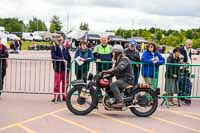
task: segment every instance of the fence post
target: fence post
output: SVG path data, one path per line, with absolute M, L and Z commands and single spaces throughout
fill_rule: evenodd
M 71 62 L 70 65 L 70 75 L 69 88 L 71 91 L 72 87 L 72 83 L 71 85 L 72 79 L 72 68 L 73 62 Z

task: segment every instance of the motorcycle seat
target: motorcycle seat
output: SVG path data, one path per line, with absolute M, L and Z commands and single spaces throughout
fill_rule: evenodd
M 138 83 L 138 88 L 145 89 L 147 89 L 151 87 L 149 85 L 144 83 L 140 83 L 139 85 Z

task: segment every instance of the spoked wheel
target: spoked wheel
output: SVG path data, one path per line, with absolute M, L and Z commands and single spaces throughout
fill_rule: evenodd
M 157 96 L 153 90 L 151 89 L 136 89 L 133 94 L 132 104 L 136 107 L 129 108 L 132 112 L 133 113 L 137 116 L 142 117 L 147 117 L 151 115 L 156 111 L 158 104 L 158 100 Z
M 88 94 L 87 98 L 81 96 L 81 92 L 83 88 L 84 87 L 80 87 L 76 86 L 70 90 L 67 97 L 66 103 L 69 110 L 73 113 L 77 115 L 85 115 L 89 113 L 95 108 L 96 108 L 98 103 L 97 96 L 96 92 L 94 90 L 90 90 L 89 95 Z

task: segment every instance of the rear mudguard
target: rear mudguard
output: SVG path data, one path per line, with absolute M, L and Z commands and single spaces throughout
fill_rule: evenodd
M 158 95 L 157 97 L 156 91 L 152 90 L 154 89 L 149 88 L 135 88 L 131 90 L 130 95 L 131 93 L 130 97 L 125 98 L 124 101 L 125 103 L 129 103 L 132 102 L 133 96 L 136 92 L 138 89 L 142 90 L 140 89 L 152 91 L 154 92 L 154 95 L 155 99 L 153 100 L 158 100 Z

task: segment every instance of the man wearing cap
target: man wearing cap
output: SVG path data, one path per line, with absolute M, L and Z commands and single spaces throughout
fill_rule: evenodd
M 136 48 L 137 43 L 136 42 L 135 40 L 131 40 L 129 44 L 129 47 L 127 49 L 126 48 L 124 52 L 126 56 L 130 59 L 130 61 L 135 63 L 140 62 L 140 56 L 139 52 Z M 133 70 L 134 76 L 135 77 L 134 80 L 134 84 L 138 84 L 138 80 L 140 73 L 140 64 L 133 64 L 135 65 L 131 65 L 133 66 Z

